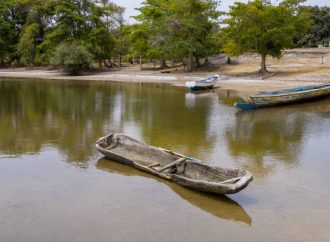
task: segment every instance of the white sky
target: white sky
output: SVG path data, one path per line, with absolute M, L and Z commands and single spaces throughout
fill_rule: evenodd
M 120 6 L 124 7 L 126 9 L 125 12 L 125 18 L 128 23 L 131 23 L 135 21 L 129 17 L 132 16 L 139 14 L 137 13 L 139 12 L 134 9 L 140 7 L 143 0 L 110 0 Z M 303 4 L 306 5 L 330 6 L 330 1 L 328 0 L 308 0 Z M 225 10 L 224 11 L 228 10 L 228 6 L 232 5 L 234 1 L 226 0 L 222 0 L 221 3 L 221 10 Z M 247 2 L 247 0 L 241 0 L 241 2 Z

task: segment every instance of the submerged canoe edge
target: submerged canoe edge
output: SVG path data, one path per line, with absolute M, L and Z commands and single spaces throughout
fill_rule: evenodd
M 99 139 L 96 143 L 96 149 L 105 156 L 111 160 L 125 164 L 179 184 L 200 191 L 221 194 L 230 194 L 239 192 L 247 186 L 253 179 L 251 173 L 243 169 L 225 168 L 209 165 L 192 160 L 183 155 L 157 147 L 151 146 L 143 143 L 123 134 L 117 133 L 112 133 Z

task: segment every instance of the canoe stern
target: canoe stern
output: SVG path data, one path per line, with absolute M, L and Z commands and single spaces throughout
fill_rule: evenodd
M 253 176 L 249 173 L 246 173 L 246 175 L 238 180 L 238 181 L 232 184 L 226 184 L 219 182 L 208 182 L 200 180 L 197 180 L 178 175 L 175 174 L 171 175 L 171 180 L 181 185 L 197 190 L 205 192 L 210 192 L 218 194 L 233 194 L 238 192 L 242 190 L 247 187 L 249 183 L 253 180 Z
M 181 172 L 173 174 L 171 174 L 171 179 L 175 182 L 181 185 L 192 188 L 196 190 L 215 193 L 220 194 L 229 194 L 236 193 L 240 191 L 246 187 L 253 179 L 252 174 L 242 169 L 226 168 L 222 168 L 215 166 L 207 165 L 202 163 L 191 161 L 187 161 L 182 173 Z

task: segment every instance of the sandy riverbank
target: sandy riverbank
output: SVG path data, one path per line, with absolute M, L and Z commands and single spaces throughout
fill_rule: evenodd
M 330 82 L 330 48 L 322 49 L 294 49 L 283 52 L 283 58 L 278 60 L 269 58 L 267 62 L 268 68 L 272 75 L 264 79 L 257 74 L 259 67 L 260 58 L 256 55 L 244 55 L 233 59 L 233 64 L 227 65 L 225 58 L 219 57 L 210 58 L 212 68 L 191 73 L 185 73 L 178 69 L 173 70 L 169 73 L 162 73 L 158 70 L 139 70 L 139 67 L 135 66 L 124 67 L 118 70 L 111 70 L 103 72 L 97 72 L 86 75 L 76 76 L 71 76 L 56 70 L 32 69 L 19 68 L 5 69 L 0 69 L 0 79 L 9 79 L 22 78 L 35 79 L 58 80 L 97 81 L 109 81 L 141 83 L 157 83 L 168 84 L 176 86 L 184 86 L 185 81 L 196 80 L 202 77 L 213 74 L 221 74 L 221 81 L 216 85 L 221 89 L 228 89 L 240 91 L 255 92 L 273 90 L 283 88 L 315 84 L 316 83 Z

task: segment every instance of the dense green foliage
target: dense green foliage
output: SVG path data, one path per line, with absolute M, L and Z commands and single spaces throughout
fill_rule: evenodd
M 32 66 L 53 64 L 69 67 L 63 60 L 59 61 L 60 52 L 64 52 L 65 48 L 75 48 L 70 52 L 71 60 L 77 60 L 74 64 L 81 67 L 81 64 L 76 57 L 81 54 L 85 57 L 83 61 L 85 66 L 91 61 L 101 66 L 111 66 L 116 59 L 120 67 L 123 57 L 135 63 L 145 61 L 159 62 L 161 68 L 165 68 L 169 61 L 183 63 L 186 70 L 191 71 L 199 67 L 201 59 L 217 53 L 222 50 L 230 56 L 234 56 L 247 52 L 259 53 L 262 58 L 262 72 L 266 72 L 266 56 L 280 58 L 282 49 L 300 45 L 314 46 L 322 41 L 330 40 L 330 8 L 324 7 L 302 7 L 303 0 L 284 0 L 274 6 L 269 0 L 254 0 L 247 3 L 235 2 L 221 24 L 221 6 L 218 0 L 145 0 L 139 9 L 139 13 L 135 18 L 137 22 L 133 24 L 126 24 L 123 19 L 124 9 L 108 0 L 0 0 L 0 66 L 19 65 Z
M 273 5 L 269 0 L 255 0 L 247 3 L 235 2 L 235 5 L 231 7 L 228 18 L 225 22 L 227 25 L 223 32 L 223 37 L 224 45 L 223 50 L 230 55 L 239 55 L 246 52 L 250 52 L 260 54 L 262 58 L 261 65 L 261 71 L 263 74 L 267 73 L 266 64 L 266 58 L 268 55 L 276 58 L 281 58 L 281 49 L 290 48 L 294 46 L 294 39 L 308 30 L 311 22 L 309 13 L 305 8 L 301 8 L 300 5 L 304 0 L 286 0 L 277 5 Z
M 20 34 L 22 30 L 27 17 L 26 4 L 21 3 L 17 0 L 1 0 L 0 9 L 0 63 L 3 67 L 6 63 L 15 61 L 17 59 L 16 50 L 16 46 L 20 38 Z
M 310 11 L 313 22 L 308 31 L 304 36 L 297 41 L 300 46 L 304 46 L 313 47 L 317 46 L 319 44 L 323 44 L 325 41 L 329 43 L 330 39 L 330 8 L 328 7 L 320 7 L 316 6 L 310 7 L 305 7 L 305 8 Z
M 2 65 L 15 63 L 32 66 L 38 64 L 49 64 L 52 56 L 57 55 L 59 50 L 57 47 L 66 45 L 68 47 L 77 45 L 93 54 L 94 60 L 101 64 L 115 54 L 115 35 L 120 22 L 118 16 L 122 16 L 123 12 L 122 8 L 106 0 L 101 1 L 89 0 L 1 0 L 0 9 L 0 60 Z
M 156 58 L 161 60 L 161 67 L 165 67 L 165 59 L 179 60 L 183 60 L 186 65 L 188 70 L 193 70 L 195 66 L 198 66 L 200 57 L 207 57 L 208 55 L 216 53 L 219 49 L 219 40 L 215 38 L 218 28 L 218 19 L 220 15 L 219 11 L 217 10 L 218 2 L 213 0 L 171 0 L 146 0 L 140 9 L 139 7 L 140 15 L 136 17 L 139 23 L 133 35 L 136 36 L 146 35 L 139 41 L 146 41 L 147 49 L 145 52 L 150 58 Z M 141 51 L 141 47 L 138 45 L 137 52 Z M 193 58 L 195 56 L 196 62 L 194 66 Z
M 71 44 L 63 43 L 58 46 L 57 47 L 53 53 L 53 55 L 50 60 L 51 64 L 58 66 L 64 67 L 68 70 L 69 70 L 71 74 L 76 74 L 83 70 L 84 68 L 88 68 L 92 61 L 92 55 L 84 46 L 73 43 Z

